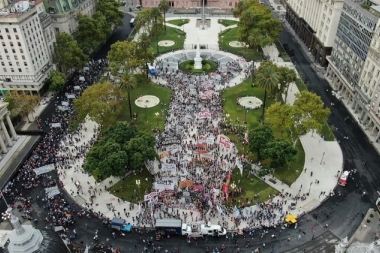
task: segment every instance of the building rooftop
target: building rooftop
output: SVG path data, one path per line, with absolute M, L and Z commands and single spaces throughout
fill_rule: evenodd
M 26 16 L 33 12 L 36 5 L 44 1 L 42 0 L 37 0 L 33 1 L 29 0 L 16 0 L 15 2 L 4 7 L 0 10 L 0 21 L 4 21 L 1 19 L 8 19 L 22 18 L 22 16 L 26 15 Z

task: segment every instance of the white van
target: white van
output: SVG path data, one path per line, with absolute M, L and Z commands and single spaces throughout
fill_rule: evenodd
M 130 27 L 134 27 L 135 23 L 135 18 L 132 18 L 130 21 Z
M 219 225 L 211 225 L 209 222 L 207 225 L 203 224 L 201 226 L 201 231 L 202 235 L 217 236 L 222 236 L 226 235 L 227 232 L 225 228 L 224 228 Z

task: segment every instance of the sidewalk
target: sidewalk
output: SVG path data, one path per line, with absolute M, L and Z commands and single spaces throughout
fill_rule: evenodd
M 275 202 L 285 200 L 287 201 L 287 205 L 285 205 L 282 212 L 275 210 L 278 221 L 287 210 L 286 206 L 295 201 L 296 207 L 291 213 L 301 215 L 312 210 L 322 203 L 329 195 L 336 185 L 337 181 L 337 172 L 342 170 L 343 158 L 339 145 L 336 141 L 329 142 L 325 141 L 317 134 L 313 134 L 309 133 L 300 139 L 305 151 L 305 164 L 304 169 L 299 178 L 290 186 L 281 183 L 278 179 L 274 179 L 269 176 L 264 177 L 265 182 L 280 192 L 292 194 L 284 199 L 276 197 L 269 201 Z M 107 179 L 99 184 L 95 182 L 94 178 L 81 170 L 84 158 L 78 158 L 69 170 L 59 170 L 60 176 L 66 190 L 76 202 L 83 206 L 89 202 L 90 193 L 89 195 L 90 186 L 97 189 L 97 195 L 92 206 L 93 210 L 101 213 L 110 218 L 116 216 L 120 216 L 135 226 L 139 224 L 133 222 L 131 218 L 140 212 L 139 205 L 133 204 L 134 210 L 129 210 L 130 203 L 125 201 L 120 201 L 112 194 L 104 190 L 104 186 L 109 187 L 109 181 L 116 182 L 116 179 Z M 158 59 L 166 59 L 171 69 L 176 67 L 178 63 L 176 59 L 182 55 L 196 52 L 194 50 L 182 50 L 158 56 Z M 269 55 L 272 61 L 279 65 L 295 68 L 293 64 L 288 62 L 283 62 L 282 58 L 278 56 L 278 52 L 276 47 L 274 45 L 263 48 L 264 53 Z M 75 145 L 80 146 L 87 144 L 91 139 L 94 133 L 95 122 L 90 121 L 86 121 L 87 132 L 79 133 L 85 136 Z M 202 50 L 202 52 L 208 52 L 222 61 L 221 66 L 229 59 L 237 60 L 240 57 L 228 53 L 216 50 Z M 228 223 L 228 230 L 235 229 L 229 217 L 220 214 L 213 217 L 205 216 L 211 223 L 216 224 L 224 218 Z M 294 103 L 295 94 L 299 92 L 295 84 L 290 85 L 287 103 Z M 200 30 L 184 26 L 188 38 L 198 38 Z M 245 77 L 244 70 L 229 82 L 230 87 L 242 82 Z M 191 221 L 190 210 L 174 208 L 169 208 L 169 213 L 179 211 L 183 220 L 184 218 L 183 213 L 187 213 L 188 218 L 187 223 Z M 207 31 L 217 36 L 211 40 L 217 43 L 217 37 L 219 26 L 212 27 Z M 298 194 L 305 194 L 309 194 L 304 201 L 293 199 Z M 258 209 L 257 204 L 242 210 L 243 213 Z M 78 191 L 75 184 L 78 180 L 82 187 L 82 191 Z M 167 214 L 162 211 L 157 210 L 155 217 Z M 115 210 L 113 211 L 106 206 L 106 203 L 112 203 Z M 124 214 L 124 208 L 131 214 L 128 219 Z M 242 221 L 239 228 L 243 228 L 247 226 L 246 222 Z M 244 62 L 241 66 L 246 69 L 250 65 Z M 163 82 L 163 80 L 157 79 L 152 80 L 158 82 Z M 194 210 L 194 217 L 200 216 Z M 255 67 L 259 66 L 260 62 L 255 62 Z M 194 18 L 190 18 L 194 20 L 188 24 L 195 24 Z M 315 180 L 320 180 L 318 185 Z M 326 192 L 322 196 L 321 192 Z M 269 181 L 270 178 L 274 182 Z

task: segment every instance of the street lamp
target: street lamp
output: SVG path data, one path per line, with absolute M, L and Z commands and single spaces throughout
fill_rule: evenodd
M 136 184 L 139 190 L 139 198 L 140 196 L 140 184 L 141 184 L 140 180 L 136 180 Z
M 156 119 L 157 127 L 158 129 L 158 122 L 159 112 L 157 112 L 155 113 Z
M 248 109 L 246 109 L 245 112 L 244 124 L 247 124 L 247 115 Z
M 246 46 L 245 44 L 245 57 L 247 62 L 248 62 L 247 53 L 247 51 L 249 47 L 248 43 Z
M 10 222 L 12 214 L 12 208 L 7 205 L 8 208 L 7 209 L 3 214 L 2 212 L 2 218 L 3 220 L 7 220 L 12 228 L 13 228 L 12 223 Z
M 146 122 L 148 122 L 147 115 L 147 106 L 145 104 L 145 114 Z
M 312 187 L 313 182 L 311 182 L 309 188 L 308 194 L 307 195 L 309 196 L 311 189 L 311 185 Z

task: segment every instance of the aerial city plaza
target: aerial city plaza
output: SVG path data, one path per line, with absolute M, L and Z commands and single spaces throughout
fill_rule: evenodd
M 0 2 L 0 49 L 2 69 L 0 76 L 1 99 L 0 106 L 0 159 L 1 213 L 0 246 L 4 252 L 109 252 L 113 253 L 140 252 L 248 252 L 288 253 L 309 252 L 363 253 L 380 251 L 380 188 L 379 155 L 380 119 L 378 115 L 380 106 L 378 75 L 380 71 L 379 28 L 380 1 L 359 1 L 347 0 L 325 1 L 311 0 L 218 2 L 144 1 L 89 0 L 65 1 L 36 0 Z

